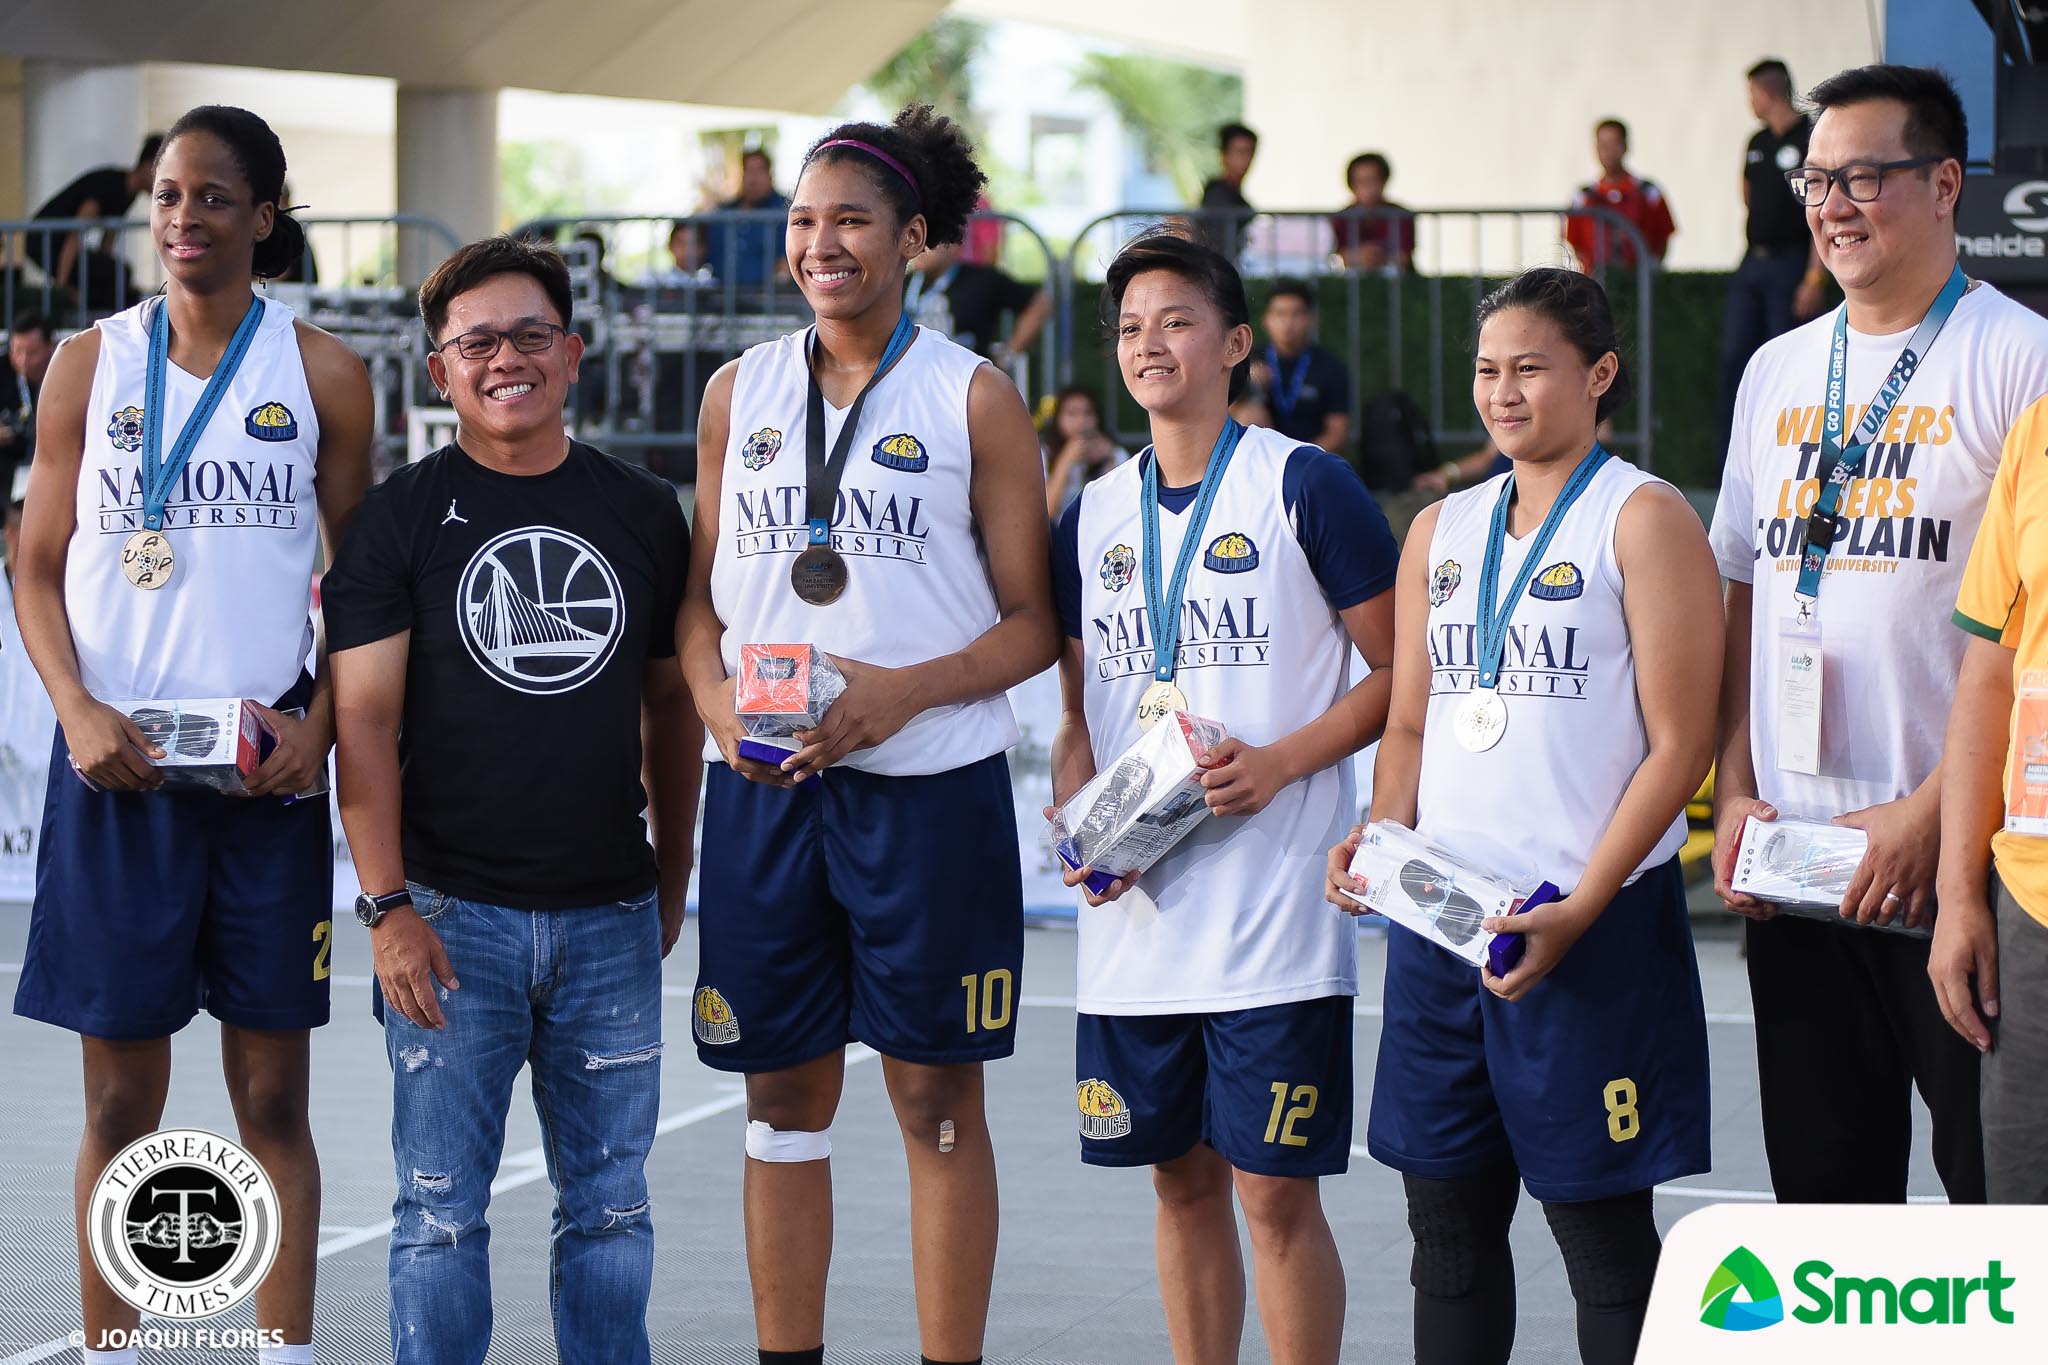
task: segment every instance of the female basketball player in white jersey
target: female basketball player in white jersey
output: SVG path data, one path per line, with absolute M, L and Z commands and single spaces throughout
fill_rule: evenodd
M 712 378 L 702 408 L 693 557 L 681 625 L 683 667 L 711 741 L 704 816 L 696 1037 L 705 1063 L 747 1075 L 746 1234 L 763 1362 L 819 1362 L 831 1237 L 830 1127 L 841 1093 L 844 1045 L 858 1040 L 877 1050 L 909 1159 L 914 1270 L 922 1352 L 928 1361 L 979 1360 L 996 1249 L 996 1170 L 983 1113 L 981 1063 L 1012 1052 L 1022 953 L 1021 878 L 1005 750 L 1019 738 L 1004 692 L 1053 662 L 1056 630 L 1047 585 L 1043 483 L 1034 428 L 1016 387 L 970 352 L 910 324 L 902 309 L 905 265 L 928 245 L 960 241 L 983 179 L 957 126 L 914 106 L 889 125 L 843 125 L 810 149 L 788 213 L 787 265 L 817 315 L 816 327 L 752 349 Z M 739 757 L 733 674 L 746 642 L 810 642 L 840 660 L 849 688 L 779 769 Z
M 1233 265 L 1209 247 L 1163 232 L 1127 244 L 1108 270 L 1104 306 L 1124 383 L 1149 416 L 1151 448 L 1087 486 L 1054 531 L 1054 584 L 1065 631 L 1062 723 L 1052 748 L 1055 798 L 1063 802 L 1140 737 L 1166 706 L 1220 721 L 1230 734 L 1205 760 L 1210 819 L 1128 887 L 1117 883 L 1079 912 L 1077 1075 L 1083 1161 L 1154 1169 L 1159 1277 L 1175 1359 L 1185 1365 L 1237 1360 L 1246 1304 L 1234 1206 L 1241 1203 L 1251 1233 L 1257 1303 L 1272 1359 L 1282 1365 L 1328 1365 L 1338 1358 L 1346 1298 L 1341 1262 L 1320 1202 L 1318 1178 L 1346 1170 L 1351 1143 L 1355 925 L 1321 901 L 1324 853 L 1358 809 L 1348 761 L 1383 728 L 1390 690 L 1397 549 L 1383 516 L 1352 469 L 1333 454 L 1228 416 L 1247 379 L 1251 335 L 1244 287 Z M 1353 644 L 1376 671 L 1353 683 L 1347 673 Z
M 1515 278 L 1481 303 L 1473 398 L 1483 422 L 1514 468 L 1421 513 L 1401 557 L 1392 709 L 1375 771 L 1372 817 L 1404 823 L 1473 866 L 1555 882 L 1564 899 L 1485 925 L 1522 936 L 1525 956 L 1500 979 L 1417 936 L 1396 930 L 1388 939 L 1384 1021 L 1368 1131 L 1369 1151 L 1404 1174 L 1413 1237 L 1416 1353 L 1419 1365 L 1491 1365 L 1508 1360 L 1514 1333 L 1514 1275 L 1507 1234 L 1521 1183 L 1543 1204 L 1577 1301 L 1580 1355 L 1594 1365 L 1633 1361 L 1659 1249 L 1650 1193 L 1657 1182 L 1708 1169 L 1707 1049 L 1700 990 L 1676 853 L 1686 838 L 1682 810 L 1710 765 L 1719 668 L 1714 630 L 1719 581 L 1699 518 L 1673 488 L 1610 456 L 1595 438 L 1598 423 L 1626 400 L 1629 387 L 1601 286 L 1576 272 L 1542 268 Z M 1344 894 L 1356 832 L 1330 853 L 1328 895 L 1356 913 Z
M 58 714 L 34 909 L 15 1011 L 79 1032 L 83 1042 L 86 1125 L 76 1170 L 86 1360 L 133 1361 L 133 1348 L 94 1353 L 138 1318 L 104 1283 L 86 1250 L 85 1201 L 109 1159 L 159 1124 L 169 1078 L 171 1039 L 201 1004 L 221 1022 L 223 1066 L 241 1137 L 278 1186 L 283 1228 L 278 1260 L 256 1293 L 259 1322 L 287 1345 L 262 1348 L 263 1361 L 309 1361 L 320 1177 L 307 1121 L 309 1029 L 328 1020 L 331 862 L 327 798 L 283 801 L 321 777 L 333 730 L 327 680 L 302 673 L 313 639 L 309 601 L 323 536 L 333 546 L 365 491 L 374 419 L 364 364 L 340 342 L 251 291 L 252 276 L 274 277 L 299 260 L 304 235 L 280 203 L 286 159 L 270 127 L 249 111 L 210 105 L 187 112 L 167 134 L 151 182 L 151 232 L 167 280 L 163 293 L 64 343 L 46 382 L 15 586 L 23 638 Z M 245 798 L 155 791 L 157 746 L 109 700 L 245 697 L 263 704 L 280 741 Z

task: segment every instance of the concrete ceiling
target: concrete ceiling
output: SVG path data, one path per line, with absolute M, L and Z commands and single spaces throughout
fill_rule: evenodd
M 521 87 L 548 91 L 823 113 L 946 7 L 941 0 L 597 0 L 191 0 L 172 6 L 157 0 L 0 0 L 0 53 L 87 63 L 176 61 L 379 76 L 422 87 L 465 88 Z

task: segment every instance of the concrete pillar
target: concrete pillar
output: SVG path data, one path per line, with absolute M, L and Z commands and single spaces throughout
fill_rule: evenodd
M 103 165 L 131 166 L 147 131 L 144 73 L 140 65 L 92 65 L 32 58 L 22 63 L 23 159 L 23 205 L 29 213 L 82 172 Z
M 431 89 L 401 85 L 396 95 L 397 205 L 400 214 L 421 214 L 445 224 L 464 243 L 498 230 L 497 90 Z M 399 274 L 402 285 L 417 286 L 446 253 L 447 247 L 419 232 L 400 233 Z
M 0 56 L 0 219 L 23 218 L 34 206 L 25 203 L 26 196 L 22 160 L 26 137 L 22 92 L 22 61 L 16 58 Z

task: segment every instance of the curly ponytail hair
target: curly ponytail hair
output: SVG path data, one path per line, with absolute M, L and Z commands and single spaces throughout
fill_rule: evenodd
M 809 149 L 804 162 L 858 165 L 885 198 L 901 223 L 921 213 L 927 221 L 927 244 L 942 245 L 963 241 L 968 217 L 974 212 L 986 178 L 974 158 L 972 145 L 960 125 L 924 104 L 907 105 L 888 126 L 864 122 L 841 124 L 830 131 Z

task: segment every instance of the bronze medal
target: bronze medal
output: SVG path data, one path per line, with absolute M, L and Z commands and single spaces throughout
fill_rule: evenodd
M 125 540 L 121 554 L 121 568 L 128 581 L 137 588 L 154 591 L 164 586 L 172 579 L 176 564 L 175 554 L 167 537 L 161 531 L 137 530 Z
M 832 604 L 844 593 L 849 581 L 849 570 L 844 558 L 832 547 L 814 544 L 803 550 L 792 564 L 790 575 L 792 586 L 799 598 L 810 605 L 822 606 Z

